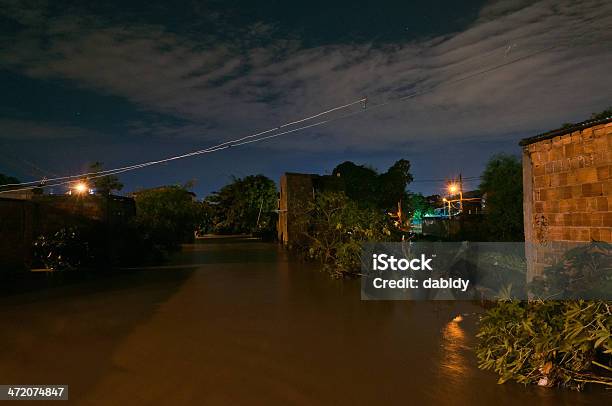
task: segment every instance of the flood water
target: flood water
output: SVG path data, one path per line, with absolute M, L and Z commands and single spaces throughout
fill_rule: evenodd
M 611 392 L 600 390 L 581 393 L 512 384 L 496 385 L 497 376 L 477 369 L 473 347 L 478 307 L 467 303 L 427 302 L 383 302 L 361 301 L 359 281 L 333 281 L 313 265 L 293 260 L 275 244 L 235 239 L 201 240 L 187 247 L 163 267 L 124 271 L 51 288 L 0 297 L 0 384 L 69 384 L 71 403 L 87 405 L 141 405 L 170 404 L 225 405 L 284 404 L 311 405 L 552 405 L 611 404 Z M 459 313 L 468 314 L 461 323 L 451 321 Z

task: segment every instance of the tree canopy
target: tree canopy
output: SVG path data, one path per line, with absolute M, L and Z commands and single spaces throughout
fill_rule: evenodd
M 386 210 L 397 208 L 397 203 L 405 199 L 407 195 L 406 190 L 407 185 L 413 180 L 410 170 L 410 161 L 401 159 L 396 162 L 385 172 L 380 174 L 374 169 L 348 161 L 342 163 L 333 170 L 332 175 L 341 177 L 344 187 L 344 192 L 350 199 L 355 201 L 361 207 L 374 207 Z
M 208 206 L 206 213 L 207 229 L 212 232 L 225 233 L 271 233 L 275 227 L 277 203 L 277 193 L 276 184 L 270 179 L 262 175 L 252 175 L 244 178 L 232 178 L 232 182 L 206 198 L 204 204 Z
M 198 219 L 199 203 L 195 202 L 192 194 L 184 186 L 165 186 L 157 188 L 144 190 L 135 193 L 134 197 L 136 204 L 136 222 L 145 239 L 150 241 L 156 245 L 171 249 L 178 247 L 180 243 L 190 241 L 193 237 Z
M 102 194 L 108 195 L 113 191 L 120 191 L 124 185 L 120 182 L 118 177 L 114 175 L 105 176 L 94 178 L 91 181 L 92 186 L 95 188 L 97 193 Z M 89 168 L 90 172 L 98 172 L 103 171 L 103 163 L 97 161 L 92 163 Z
M 4 188 L 3 185 L 10 184 L 15 184 L 19 183 L 19 180 L 16 178 L 12 176 L 7 175 L 0 173 L 0 188 Z
M 482 175 L 481 191 L 486 194 L 487 222 L 490 239 L 498 241 L 520 241 L 524 240 L 523 228 L 522 165 L 518 157 L 506 154 L 497 154 L 490 159 Z

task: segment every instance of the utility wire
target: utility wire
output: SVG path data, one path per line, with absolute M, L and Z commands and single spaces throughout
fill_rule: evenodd
M 43 179 L 35 181 L 6 184 L 0 185 L 0 187 L 30 185 L 36 185 L 36 187 L 46 186 L 39 183 L 68 179 L 90 177 L 90 175 L 123 173 L 127 170 L 137 169 L 149 166 L 198 155 L 203 153 L 212 152 L 223 149 L 231 144 L 245 140 L 250 139 L 297 124 L 340 110 L 345 109 L 354 105 L 365 102 L 366 98 L 362 98 L 349 103 L 335 107 L 308 117 L 286 123 L 276 127 L 236 139 L 227 141 L 214 146 L 184 154 L 153 161 L 146 162 L 118 168 L 106 170 L 83 173 L 74 175 Z
M 184 154 L 153 161 L 107 170 L 35 181 L 0 185 L 0 187 L 30 185 L 35 185 L 27 187 L 2 191 L 0 193 L 5 193 L 32 189 L 40 187 L 53 187 L 72 183 L 76 179 L 86 177 L 90 179 L 122 173 L 150 166 L 207 153 L 214 152 L 232 147 L 258 142 L 314 127 L 323 125 L 378 109 L 391 104 L 412 99 L 435 90 L 441 86 L 456 84 L 500 69 L 561 46 L 562 45 L 558 43 L 530 53 L 523 56 L 483 70 L 478 71 L 451 81 L 442 82 L 401 97 L 376 104 L 370 105 L 366 108 L 332 118 L 319 121 L 309 125 L 300 127 L 290 130 L 261 137 L 263 134 L 274 132 L 280 129 L 340 110 L 345 109 L 359 103 L 366 103 L 367 97 L 352 102 L 344 105 L 335 107 L 312 116 L 290 122 L 277 127 L 250 135 L 234 140 L 227 141 L 214 146 Z M 63 179 L 70 180 L 53 184 L 42 184 L 40 183 Z M 580 38 L 583 34 L 574 39 Z

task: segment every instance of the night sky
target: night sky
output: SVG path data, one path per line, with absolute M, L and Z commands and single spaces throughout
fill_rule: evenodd
M 388 106 L 290 135 L 120 175 L 127 192 L 144 187 L 196 181 L 195 191 L 202 197 L 238 176 L 261 173 L 276 180 L 285 171 L 324 173 L 346 159 L 384 170 L 400 157 L 412 161 L 415 180 L 479 175 L 492 152 L 519 153 L 518 140 L 572 122 L 580 121 L 612 105 L 612 2 L 608 1 L 357 1 L 139 1 L 0 1 L 0 171 L 26 181 L 83 172 L 92 161 L 101 161 L 110 168 L 186 152 L 277 126 L 367 96 L 370 104 L 392 101 Z M 409 189 L 426 193 L 441 192 L 442 182 L 415 182 Z M 536 53 L 520 61 L 468 80 L 451 83 L 469 75 Z M 421 96 L 398 103 L 397 98 L 432 88 Z

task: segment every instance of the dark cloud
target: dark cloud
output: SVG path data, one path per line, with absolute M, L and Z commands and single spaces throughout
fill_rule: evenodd
M 612 53 L 608 52 L 612 41 L 612 4 L 605 1 L 543 1 L 537 2 L 495 1 L 480 7 L 476 3 L 458 20 L 445 17 L 453 31 L 425 27 L 434 14 L 421 12 L 421 19 L 405 16 L 409 35 L 398 29 L 402 19 L 394 12 L 388 30 L 377 36 L 357 18 L 359 9 L 347 14 L 356 18 L 345 24 L 351 40 L 332 29 L 322 20 L 296 20 L 292 31 L 287 24 L 293 17 L 277 12 L 246 14 L 230 1 L 225 14 L 209 8 L 196 11 L 209 27 L 203 29 L 194 17 L 171 14 L 165 19 L 153 11 L 123 10 L 129 18 L 113 16 L 108 9 L 68 7 L 59 13 L 57 4 L 5 2 L 3 19 L 13 21 L 13 28 L 0 39 L 3 52 L 1 67 L 39 81 L 64 80 L 85 91 L 95 92 L 102 97 L 114 97 L 136 110 L 133 117 L 119 117 L 125 137 L 154 136 L 187 138 L 200 145 L 266 128 L 368 95 L 371 104 L 395 99 L 415 91 L 435 89 L 419 97 L 310 131 L 302 136 L 287 137 L 261 147 L 280 151 L 381 153 L 400 150 L 409 144 L 412 151 L 431 151 L 435 145 L 471 140 L 501 140 L 531 135 L 569 121 L 576 121 L 610 104 Z M 531 54 L 552 45 L 558 47 L 467 81 L 449 84 L 472 74 Z M 372 16 L 374 28 L 383 26 L 384 17 Z M 342 12 L 330 10 L 342 28 Z M 321 27 L 322 37 L 310 33 Z M 229 23 L 227 14 L 236 19 Z

